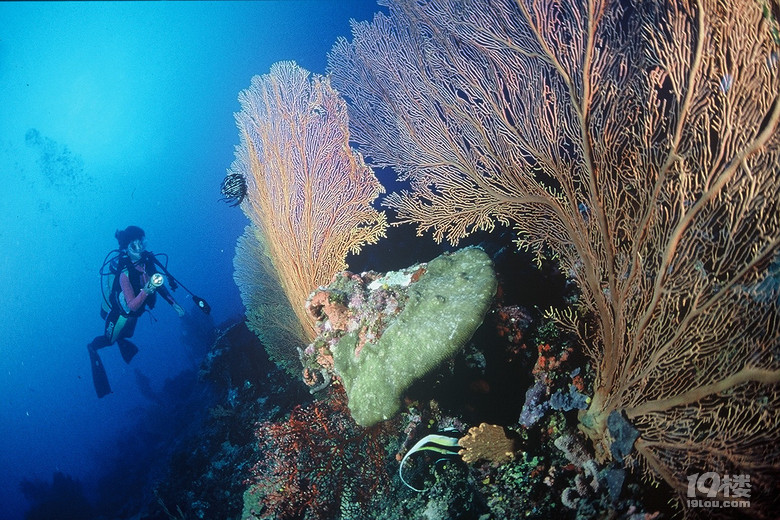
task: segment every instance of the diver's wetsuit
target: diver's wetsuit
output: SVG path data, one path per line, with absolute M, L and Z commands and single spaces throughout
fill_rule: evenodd
M 150 276 L 157 272 L 153 254 L 145 251 L 135 265 L 126 254 L 122 254 L 118 261 L 119 277 L 113 284 L 122 290 L 112 290 L 110 297 L 110 312 L 101 311 L 105 321 L 104 334 L 96 337 L 87 346 L 91 360 L 93 379 L 98 397 L 102 397 L 112 392 L 102 363 L 96 351 L 117 342 L 121 355 L 128 364 L 139 350 L 129 339 L 133 335 L 138 316 L 142 315 L 147 307 L 151 309 L 155 306 L 157 292 L 172 306 L 175 302 L 166 287 L 161 286 L 150 294 L 141 289 L 148 283 Z

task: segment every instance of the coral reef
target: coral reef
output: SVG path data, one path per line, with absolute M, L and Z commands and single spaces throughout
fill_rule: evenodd
M 572 340 L 537 310 L 522 309 L 518 302 L 529 297 L 509 277 L 528 268 L 529 257 L 513 254 L 510 261 L 497 262 L 497 278 L 503 281 L 486 319 L 463 348 L 407 390 L 398 418 L 365 429 L 354 422 L 346 405 L 346 393 L 338 379 L 312 395 L 299 380 L 290 379 L 270 362 L 254 334 L 243 324 L 224 329 L 205 358 L 200 378 L 216 388 L 218 396 L 208 403 L 208 413 L 200 434 L 181 445 L 172 458 L 168 475 L 158 485 L 143 520 L 168 520 L 172 517 L 204 518 L 365 520 L 500 519 L 517 517 L 518 510 L 528 519 L 570 519 L 609 516 L 628 519 L 666 509 L 665 499 L 656 500 L 620 467 L 601 465 L 576 429 L 578 410 L 549 405 L 555 395 L 574 386 L 589 395 L 591 380 L 584 357 L 571 350 Z M 368 330 L 395 315 L 387 309 L 404 308 L 404 298 L 376 273 L 338 276 L 336 284 L 322 288 L 313 308 L 325 327 L 329 310 L 340 316 L 349 311 L 348 329 L 363 324 Z M 407 488 L 398 477 L 399 462 L 410 448 L 427 435 L 456 430 L 463 439 L 465 456 L 422 450 L 406 461 L 403 477 L 422 493 Z M 526 388 L 544 374 L 546 411 L 532 424 L 524 427 L 518 420 L 521 410 L 519 404 L 505 405 L 508 395 L 521 402 Z M 328 344 L 324 343 L 302 358 L 335 373 Z M 399 284 L 423 278 L 421 265 L 387 279 Z M 366 292 L 341 290 L 362 287 Z M 375 281 L 375 291 L 366 290 Z
M 258 458 L 255 426 L 258 420 L 275 420 L 289 412 L 295 403 L 299 403 L 309 395 L 292 385 L 293 381 L 272 362 L 253 332 L 249 330 L 245 322 L 226 325 L 206 355 L 198 375 L 201 385 L 211 389 L 214 398 L 200 401 L 205 417 L 199 429 L 189 435 L 182 435 L 168 459 L 168 468 L 154 483 L 153 494 L 143 509 L 142 520 L 169 520 L 173 518 L 236 518 L 243 508 L 243 493 L 253 465 Z M 117 515 L 110 518 L 130 517 Z
M 391 194 L 381 203 L 398 211 L 398 219 L 453 245 L 478 233 L 512 225 L 515 245 L 530 251 L 539 266 L 553 262 L 578 290 L 542 314 L 539 298 L 520 303 L 506 269 L 495 278 L 483 258 L 476 263 L 486 275 L 476 296 L 463 279 L 473 268 L 454 268 L 456 281 L 443 290 L 423 290 L 438 269 L 435 261 L 389 274 L 340 272 L 327 287 L 334 264 L 284 254 L 289 241 L 300 236 L 304 254 L 330 253 L 309 230 L 335 230 L 332 219 L 318 229 L 313 210 L 289 216 L 289 208 L 254 202 L 252 196 L 294 185 L 281 143 L 297 144 L 294 133 L 274 142 L 268 99 L 281 99 L 278 79 L 302 79 L 293 64 L 278 65 L 243 98 L 242 143 L 233 172 L 245 172 L 254 227 L 249 232 L 244 281 L 259 279 L 252 265 L 275 269 L 290 311 L 310 330 L 296 350 L 279 341 L 264 345 L 294 365 L 300 360 L 308 389 L 277 414 L 261 413 L 243 510 L 244 518 L 448 518 L 651 518 L 672 513 L 668 498 L 689 492 L 691 474 L 750 475 L 755 507 L 720 512 L 771 518 L 777 502 L 780 361 L 777 330 L 778 186 L 778 31 L 776 2 L 509 1 L 387 0 L 373 21 L 353 23 L 353 41 L 339 40 L 329 56 L 332 82 L 349 101 L 351 133 L 343 132 L 334 151 L 347 153 L 367 180 L 360 204 L 373 201 L 378 189 L 361 155 L 350 154 L 354 142 L 376 167 L 392 167 L 409 189 Z M 317 77 L 298 114 L 318 124 L 347 110 L 339 96 L 330 108 L 330 80 Z M 465 436 L 461 458 L 435 448 L 406 457 L 423 440 L 454 429 Z M 359 189 L 355 186 L 317 185 L 300 197 L 270 197 L 308 208 L 312 193 L 349 197 Z M 240 417 L 241 392 L 234 391 L 210 413 L 219 422 Z M 383 234 L 383 218 L 368 209 L 368 232 L 353 250 Z M 248 307 L 260 308 L 276 290 L 265 292 L 249 284 Z M 274 324 L 268 308 L 249 316 L 257 327 Z M 392 452 L 415 487 L 407 489 L 397 480 Z M 462 331 L 453 310 L 472 314 Z M 298 266 L 329 265 L 315 276 Z M 295 305 L 316 286 L 305 310 Z M 289 176 L 264 185 L 268 172 Z M 718 494 L 700 484 L 692 492 Z
M 504 427 L 483 423 L 476 427 L 469 428 L 468 434 L 458 440 L 458 444 L 463 448 L 459 453 L 466 463 L 472 463 L 483 460 L 496 464 L 503 464 L 515 459 L 516 451 L 516 441 L 507 435 Z
M 580 366 L 572 366 L 568 359 L 572 352 L 572 348 L 561 343 L 556 343 L 555 349 L 548 343 L 538 345 L 538 356 L 532 371 L 534 382 L 526 391 L 525 400 L 519 421 L 522 426 L 529 427 L 539 420 L 548 410 L 560 410 L 564 411 L 579 410 L 587 408 L 590 398 L 582 392 L 586 389 Z
M 351 418 L 345 404 L 346 398 L 342 390 L 333 389 L 327 399 L 294 408 L 285 421 L 260 423 L 256 432 L 259 443 L 260 460 L 253 468 L 244 500 L 245 504 L 242 518 L 246 520 L 265 518 L 300 518 L 304 513 L 307 518 L 335 519 L 346 508 L 353 514 L 366 515 L 372 508 L 377 496 L 387 491 L 389 480 L 387 465 L 390 459 L 384 447 L 388 441 L 387 434 L 392 425 L 388 424 L 368 429 L 359 427 Z
M 397 414 L 403 393 L 414 383 L 461 350 L 481 323 L 495 293 L 496 282 L 491 259 L 480 248 L 465 248 L 451 254 L 445 254 L 424 265 L 418 265 L 383 275 L 368 272 L 364 277 L 345 272 L 336 275 L 331 285 L 314 293 L 308 303 L 308 308 L 318 319 L 320 335 L 305 353 L 309 360 L 322 357 L 322 345 L 327 345 L 333 357 L 333 370 L 343 384 L 349 398 L 349 410 L 359 425 L 370 426 Z M 322 362 L 303 360 L 306 367 L 313 362 Z
M 246 307 L 250 326 L 261 338 L 271 357 L 291 373 L 297 371 L 297 346 L 308 344 L 315 335 L 313 322 L 302 306 L 311 292 L 337 272 L 346 268 L 346 255 L 358 253 L 365 245 L 374 243 L 384 236 L 387 225 L 385 215 L 370 205 L 383 189 L 361 155 L 350 148 L 346 103 L 330 85 L 328 78 L 311 74 L 292 61 L 274 63 L 268 74 L 253 77 L 250 87 L 238 94 L 242 109 L 236 116 L 241 141 L 225 182 L 235 179 L 245 180 L 242 209 L 251 222 L 235 252 L 236 280 Z M 286 303 L 276 297 L 279 291 L 284 295 Z M 268 294 L 263 286 L 270 286 L 273 292 Z
M 51 483 L 38 480 L 23 480 L 20 484 L 20 488 L 24 496 L 30 503 L 30 508 L 25 514 L 25 520 L 48 520 L 54 518 L 61 520 L 90 520 L 96 517 L 96 512 L 85 495 L 82 484 L 74 478 L 59 471 L 54 471 Z
M 626 463 L 654 481 L 670 484 L 685 508 L 691 474 L 750 475 L 755 501 L 774 496 L 780 469 L 780 338 L 777 333 L 779 297 L 771 265 L 780 252 L 780 135 L 778 5 L 777 1 L 729 0 L 646 2 L 640 1 L 388 0 L 372 21 L 353 24 L 352 39 L 340 38 L 328 56 L 333 84 L 348 101 L 354 142 L 377 167 L 389 167 L 411 187 L 388 195 L 382 204 L 396 210 L 399 219 L 454 245 L 476 231 L 513 225 L 519 246 L 555 259 L 581 291 L 576 304 L 550 314 L 576 338 L 577 350 L 588 354 L 596 381 L 590 401 L 579 420 L 602 462 L 611 458 L 608 418 L 622 412 L 640 434 Z M 560 406 L 581 406 L 582 398 L 565 388 Z M 760 518 L 775 508 L 769 501 L 748 511 Z

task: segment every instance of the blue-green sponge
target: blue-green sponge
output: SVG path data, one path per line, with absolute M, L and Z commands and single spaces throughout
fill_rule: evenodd
M 389 323 L 375 342 L 367 342 L 355 353 L 358 343 L 359 331 L 348 332 L 331 348 L 334 358 L 334 371 L 340 376 L 348 396 L 350 412 L 357 423 L 363 426 L 369 426 L 390 418 L 398 412 L 402 395 L 412 384 L 458 352 L 469 340 L 482 322 L 496 291 L 497 283 L 491 259 L 481 248 L 469 247 L 436 258 L 428 263 L 419 279 L 409 285 L 405 306 Z

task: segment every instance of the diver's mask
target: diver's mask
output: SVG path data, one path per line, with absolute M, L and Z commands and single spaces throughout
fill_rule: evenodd
M 130 257 L 135 261 L 139 260 L 142 254 L 146 249 L 147 243 L 146 239 L 136 239 L 128 244 L 127 250 Z

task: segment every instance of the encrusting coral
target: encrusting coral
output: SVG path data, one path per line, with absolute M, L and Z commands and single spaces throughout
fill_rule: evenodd
M 362 426 L 370 426 L 393 416 L 399 411 L 401 396 L 411 385 L 459 351 L 469 340 L 481 323 L 496 292 L 497 282 L 490 257 L 482 249 L 471 247 L 440 256 L 425 265 L 415 265 L 401 271 L 384 274 L 368 273 L 363 276 L 345 272 L 337 274 L 331 284 L 316 291 L 308 303 L 308 310 L 319 318 L 317 326 L 321 334 L 301 355 L 305 370 L 315 371 L 322 369 L 322 347 L 326 344 L 333 357 L 333 371 L 340 379 L 349 397 L 349 408 L 356 422 Z

